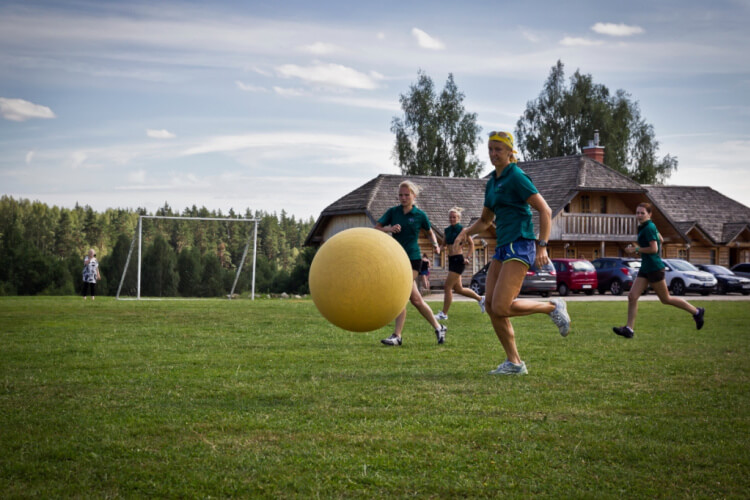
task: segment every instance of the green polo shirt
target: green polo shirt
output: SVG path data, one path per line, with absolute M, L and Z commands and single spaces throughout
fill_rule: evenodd
M 445 236 L 445 243 L 449 245 L 453 244 L 460 233 L 463 229 L 462 224 L 456 224 L 447 227 L 444 232 Z
M 641 266 L 639 272 L 645 274 L 652 272 L 658 271 L 666 267 L 660 256 L 661 248 L 661 243 L 658 236 L 658 231 L 653 221 L 649 220 L 638 226 L 638 234 L 637 241 L 639 247 L 644 248 L 649 247 L 651 241 L 657 241 L 658 253 L 654 254 L 641 254 Z
M 422 228 L 427 231 L 431 229 L 431 225 L 427 215 L 416 206 L 412 206 L 411 212 L 404 214 L 402 205 L 398 205 L 388 209 L 378 222 L 384 226 L 400 224 L 401 228 L 401 232 L 391 234 L 402 246 L 408 255 L 410 260 L 421 260 L 422 253 L 418 243 L 419 233 Z
M 497 246 L 508 244 L 521 238 L 533 240 L 537 237 L 534 232 L 531 209 L 526 200 L 538 191 L 527 174 L 514 163 L 510 163 L 502 172 L 499 179 L 494 170 L 486 185 L 484 206 L 493 211 L 495 215 Z

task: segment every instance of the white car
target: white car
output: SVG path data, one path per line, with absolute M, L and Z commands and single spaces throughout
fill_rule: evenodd
M 687 292 L 695 292 L 704 295 L 708 295 L 715 290 L 717 283 L 717 279 L 710 273 L 701 271 L 687 261 L 680 259 L 663 259 L 666 266 L 665 271 L 666 279 L 666 283 L 670 291 L 675 295 L 683 295 Z

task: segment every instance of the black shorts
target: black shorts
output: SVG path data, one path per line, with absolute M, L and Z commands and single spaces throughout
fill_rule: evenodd
M 418 260 L 410 260 L 412 270 L 419 272 L 421 271 L 422 260 L 420 259 L 416 259 Z
M 663 269 L 656 271 L 650 272 L 645 274 L 640 272 L 638 273 L 637 278 L 641 277 L 647 279 L 648 283 L 653 283 L 661 281 L 665 279 L 665 272 Z
M 96 283 L 84 282 L 83 283 L 82 292 L 82 296 L 86 296 L 89 295 L 93 297 L 95 296 L 96 290 Z
M 461 254 L 457 255 L 449 256 L 449 271 L 459 274 L 462 274 L 465 268 L 464 256 Z

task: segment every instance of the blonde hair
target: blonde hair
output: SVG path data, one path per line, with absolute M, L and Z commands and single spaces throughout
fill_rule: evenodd
M 406 181 L 402 181 L 399 185 L 399 190 L 403 187 L 407 187 L 414 195 L 416 197 L 420 194 L 421 190 L 421 187 L 412 182 L 408 180 L 404 180 Z
M 464 209 L 460 207 L 454 206 L 449 210 L 449 214 L 452 213 L 456 213 L 456 216 L 457 214 L 459 220 L 461 220 L 461 216 Z

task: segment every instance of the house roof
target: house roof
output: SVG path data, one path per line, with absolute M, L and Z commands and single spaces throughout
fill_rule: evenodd
M 527 173 L 552 210 L 553 217 L 563 209 L 568 202 L 580 191 L 608 191 L 617 192 L 646 193 L 646 189 L 636 182 L 624 175 L 584 155 L 572 155 L 563 157 L 524 162 L 519 162 L 519 167 Z
M 678 186 L 644 185 L 652 199 L 676 221 L 686 224 L 697 225 L 715 243 L 728 243 L 738 235 L 746 226 L 750 225 L 750 208 L 708 187 L 694 186 Z
M 427 213 L 437 234 L 442 237 L 444 228 L 449 225 L 448 210 L 456 205 L 463 208 L 462 220 L 465 225 L 480 216 L 483 207 L 485 184 L 491 173 L 481 179 L 433 176 L 412 176 L 381 174 L 337 200 L 324 209 L 305 241 L 305 245 L 321 243 L 326 225 L 332 217 L 350 214 L 365 214 L 374 225 L 378 218 L 389 208 L 398 204 L 397 193 L 399 184 L 405 180 L 411 180 L 423 189 L 415 204 Z M 675 221 L 694 221 L 695 217 L 684 219 L 672 217 L 671 208 L 661 207 L 661 201 L 653 198 L 650 191 L 631 179 L 607 166 L 584 155 L 567 156 L 519 163 L 519 167 L 527 173 L 550 207 L 554 218 L 581 191 L 592 191 L 633 194 L 644 201 L 648 199 L 655 203 L 667 222 L 673 226 L 682 238 L 692 226 L 678 226 Z M 533 210 L 534 226 L 539 227 L 538 214 Z

